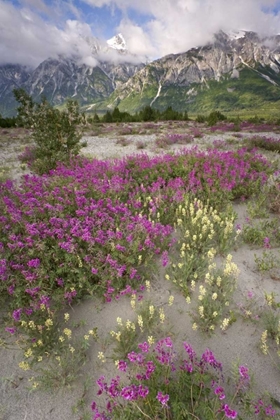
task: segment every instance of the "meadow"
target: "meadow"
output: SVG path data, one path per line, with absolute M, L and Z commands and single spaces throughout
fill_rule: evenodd
M 27 171 L 25 163 L 13 162 L 16 171 L 23 170 L 22 178 L 12 181 L 3 171 L 0 186 L 0 290 L 2 327 L 0 332 L 1 360 L 0 419 L 190 419 L 257 419 L 280 418 L 280 343 L 279 284 L 280 276 L 280 236 L 279 127 L 266 124 L 243 123 L 238 126 L 224 122 L 212 127 L 192 122 L 168 122 L 139 124 L 95 124 L 88 130 L 88 137 L 109 140 L 116 156 L 98 159 L 98 148 L 90 155 L 87 149 L 67 165 L 60 164 L 48 174 L 35 175 Z M 28 152 L 22 148 L 23 138 L 28 133 L 14 130 L 16 143 L 8 139 L 11 132 L 7 130 L 2 138 L 8 147 L 15 147 L 23 162 Z M 127 149 L 133 153 L 121 153 Z

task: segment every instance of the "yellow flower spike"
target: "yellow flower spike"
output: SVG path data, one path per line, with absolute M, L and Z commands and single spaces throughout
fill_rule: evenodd
M 123 326 L 122 321 L 123 320 L 119 317 L 117 317 L 117 323 L 119 326 Z
M 103 363 L 106 361 L 105 357 L 103 352 L 98 352 L 98 356 L 97 356 L 99 360 Z
M 148 339 L 148 344 L 150 345 L 154 344 L 154 340 L 153 336 L 148 336 L 147 341 Z
M 159 314 L 160 322 L 163 323 L 164 323 L 165 319 L 165 316 L 163 308 L 159 308 Z
M 59 363 L 61 361 L 61 357 L 60 356 L 56 356 L 55 358 Z
M 65 313 L 64 315 L 64 319 L 66 323 L 68 321 L 70 317 L 69 313 Z
M 69 346 L 69 350 L 72 354 L 73 353 L 75 352 L 75 348 L 71 346 Z
M 198 309 L 199 314 L 201 318 L 204 318 L 204 307 L 203 306 L 199 306 Z
M 195 291 L 196 282 L 193 280 L 191 282 L 191 290 L 194 291 Z
M 119 330 L 119 332 L 115 334 L 116 340 L 120 342 L 121 340 L 121 333 Z
M 153 317 L 155 309 L 153 305 L 151 305 L 150 304 L 149 309 L 150 318 Z
M 42 356 L 38 356 L 37 361 L 40 362 L 43 360 Z
M 229 325 L 229 320 L 228 318 L 224 318 L 220 327 L 223 331 L 225 331 Z
M 30 370 L 30 367 L 28 363 L 24 361 L 20 362 L 18 365 L 21 369 L 25 371 Z
M 168 301 L 168 306 L 172 306 L 174 302 L 174 296 L 172 295 L 170 295 Z
M 141 331 L 143 331 L 143 319 L 141 315 L 138 315 L 138 324 L 140 328 Z
M 187 296 L 186 299 L 186 303 L 188 304 L 192 303 L 191 302 L 190 296 Z
M 81 268 L 83 267 L 83 264 L 81 259 L 79 255 L 77 255 L 78 263 L 78 267 Z
M 218 312 L 216 311 L 214 311 L 212 315 L 214 319 L 215 318 L 218 316 Z
M 220 276 L 218 276 L 216 280 L 216 284 L 219 288 L 221 285 L 222 280 Z
M 68 338 L 69 340 L 71 338 L 72 332 L 69 328 L 65 328 L 63 331 L 63 332 Z
M 89 340 L 89 335 L 84 335 L 84 339 L 87 340 Z
M 183 264 L 182 263 L 178 263 L 177 265 L 180 270 L 183 266 Z
M 59 339 L 60 342 L 64 342 L 65 340 L 63 336 L 60 336 Z
M 261 349 L 264 355 L 268 354 L 267 337 L 267 330 L 266 330 L 262 333 L 261 338 Z
M 31 357 L 33 353 L 31 348 L 29 348 L 24 354 L 26 358 L 27 358 Z
M 43 312 L 46 308 L 45 304 L 40 304 L 40 308 Z
M 196 323 L 193 323 L 192 328 L 195 332 L 196 331 L 198 327 Z
M 275 303 L 274 296 L 271 292 L 271 294 L 269 294 L 265 292 L 265 299 L 268 306 L 272 306 Z
M 165 279 L 169 281 L 170 279 L 170 277 L 167 273 L 165 276 Z
M 36 327 L 34 321 L 29 321 L 28 325 L 31 329 L 35 329 Z
M 88 334 L 94 336 L 92 337 L 96 337 L 96 331 L 95 331 L 91 329 L 91 330 L 88 331 Z
M 206 292 L 206 290 L 203 285 L 200 285 L 199 287 L 199 291 L 202 296 L 205 296 Z
M 214 331 L 215 330 L 215 326 L 213 325 L 212 324 L 209 328 L 209 330 Z
M 116 367 L 118 368 L 119 366 L 119 360 L 117 360 L 114 362 Z
M 150 292 L 151 288 L 151 284 L 150 281 L 146 280 L 148 281 L 145 281 L 145 284 L 147 292 Z M 136 299 L 136 295 L 131 295 L 134 296 L 135 296 L 135 300 Z
M 212 300 L 216 301 L 214 300 L 216 300 L 218 296 L 217 293 L 213 293 L 212 296 Z
M 45 322 L 45 326 L 48 328 L 53 325 L 53 323 L 52 319 L 48 318 Z

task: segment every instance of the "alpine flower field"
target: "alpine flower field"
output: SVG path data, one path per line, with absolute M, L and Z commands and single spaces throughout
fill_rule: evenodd
M 234 150 L 209 149 L 203 151 L 196 146 L 153 157 L 140 153 L 120 159 L 102 160 L 77 157 L 67 166 L 60 164 L 47 175 L 25 175 L 19 185 L 8 179 L 0 184 L 0 298 L 5 310 L 5 329 L 7 337 L 13 337 L 24 353 L 19 366 L 26 372 L 33 372 L 30 382 L 33 389 L 46 385 L 48 379 L 54 387 L 48 364 L 51 360 L 55 370 L 62 372 L 57 381 L 73 382 L 79 370 L 76 363 L 86 358 L 90 346 L 99 346 L 99 326 L 89 330 L 80 342 L 74 342 L 75 334 L 70 324 L 69 309 L 85 299 L 95 297 L 106 305 L 128 298 L 135 319 L 118 318 L 116 329 L 110 333 L 110 356 L 100 347 L 98 364 L 103 365 L 108 357 L 113 360 L 112 374 L 95 378 L 98 395 L 91 395 L 89 419 L 109 419 L 258 419 L 279 418 L 279 409 L 267 395 L 259 395 L 253 391 L 252 372 L 240 361 L 230 379 L 210 348 L 196 349 L 187 341 L 178 343 L 164 327 L 167 316 L 163 308 L 154 305 L 149 295 L 155 273 L 161 270 L 165 282 L 179 292 L 191 309 L 189 315 L 193 331 L 210 336 L 226 331 L 234 322 L 232 299 L 239 272 L 230 252 L 242 238 L 242 231 L 236 224 L 237 217 L 232 203 L 246 201 L 263 194 L 271 179 L 277 178 L 277 166 L 255 148 L 242 146 Z M 272 329 L 266 328 L 260 338 L 260 352 L 273 348 L 275 362 L 279 369 L 280 322 Z M 275 320 L 279 306 L 275 295 L 266 295 Z M 273 235 L 266 232 L 260 242 L 268 253 Z M 174 298 L 171 293 L 166 307 L 174 306 Z M 242 307 L 240 313 L 250 318 L 249 309 Z M 72 363 L 71 374 L 65 373 Z M 280 187 L 276 180 L 272 188 Z

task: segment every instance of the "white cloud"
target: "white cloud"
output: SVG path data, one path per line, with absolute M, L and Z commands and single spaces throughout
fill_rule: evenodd
M 136 53 L 145 49 L 147 54 L 159 57 L 166 54 L 182 52 L 196 45 L 202 45 L 212 39 L 213 34 L 221 29 L 227 31 L 238 29 L 252 30 L 258 32 L 262 35 L 270 35 L 280 32 L 280 17 L 273 14 L 272 7 L 279 5 L 279 0 L 159 0 L 83 0 L 88 4 L 98 7 L 114 5 L 125 12 L 131 9 L 137 12 L 151 15 L 151 20 L 141 27 L 136 22 L 132 22 L 126 19 L 120 24 L 119 28 L 125 36 L 127 43 Z
M 0 37 L 1 41 L 0 46 L 0 64 L 14 64 L 18 63 L 33 67 L 37 66 L 44 60 L 50 57 L 57 57 L 62 54 L 68 56 L 75 55 L 80 56 L 82 60 L 90 65 L 95 66 L 98 62 L 91 55 L 91 48 L 84 38 L 92 36 L 91 30 L 88 24 L 71 20 L 65 21 L 63 29 L 59 28 L 54 24 L 46 21 L 36 14 L 27 8 L 17 9 L 12 5 L 0 0 Z
M 82 0 L 92 7 L 92 17 L 96 12 L 96 7 L 108 6 L 104 12 L 111 10 L 112 16 L 117 9 L 122 10 L 122 19 L 114 29 L 116 33 L 120 31 L 124 35 L 128 47 L 131 52 L 144 58 L 148 56 L 154 59 L 170 53 L 183 52 L 194 46 L 202 45 L 212 39 L 214 33 L 221 29 L 227 31 L 242 29 L 256 31 L 263 35 L 271 35 L 280 32 L 280 15 L 273 13 L 273 7 L 278 5 L 280 10 L 280 1 L 271 0 L 118 0 Z M 80 56 L 81 61 L 93 66 L 98 63 L 92 54 L 92 50 L 86 39 L 91 38 L 93 29 L 98 34 L 98 27 L 90 21 L 90 17 L 83 14 L 83 10 L 77 6 L 77 1 L 55 0 L 52 6 L 45 0 L 20 0 L 21 7 L 16 7 L 8 1 L 0 0 L 0 64 L 7 63 L 17 63 L 35 66 L 50 56 L 55 57 L 61 54 L 70 56 L 74 54 Z M 128 56 L 120 58 L 116 53 L 112 53 L 111 58 L 114 62 L 128 60 Z M 108 23 L 104 13 L 101 24 L 103 28 Z M 109 59 L 109 54 L 101 54 L 100 59 Z M 74 16 L 75 20 L 69 18 L 69 13 Z M 136 61 L 135 56 L 131 55 L 130 59 Z

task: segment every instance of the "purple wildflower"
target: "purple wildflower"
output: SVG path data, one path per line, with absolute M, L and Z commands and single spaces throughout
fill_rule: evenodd
M 224 404 L 222 407 L 222 411 L 224 411 L 226 417 L 231 419 L 235 419 L 237 416 L 237 412 L 231 409 L 230 408 L 227 404 Z
M 16 328 L 14 327 L 6 327 L 5 330 L 6 331 L 10 333 L 10 334 L 14 334 L 16 332 Z
M 143 343 L 138 344 L 138 346 L 142 352 L 147 353 L 149 352 L 150 346 L 147 342 L 143 342 Z
M 159 391 L 156 398 L 157 398 L 160 403 L 164 406 L 167 406 L 167 403 L 169 399 L 169 395 L 168 394 L 164 395 L 161 391 Z

